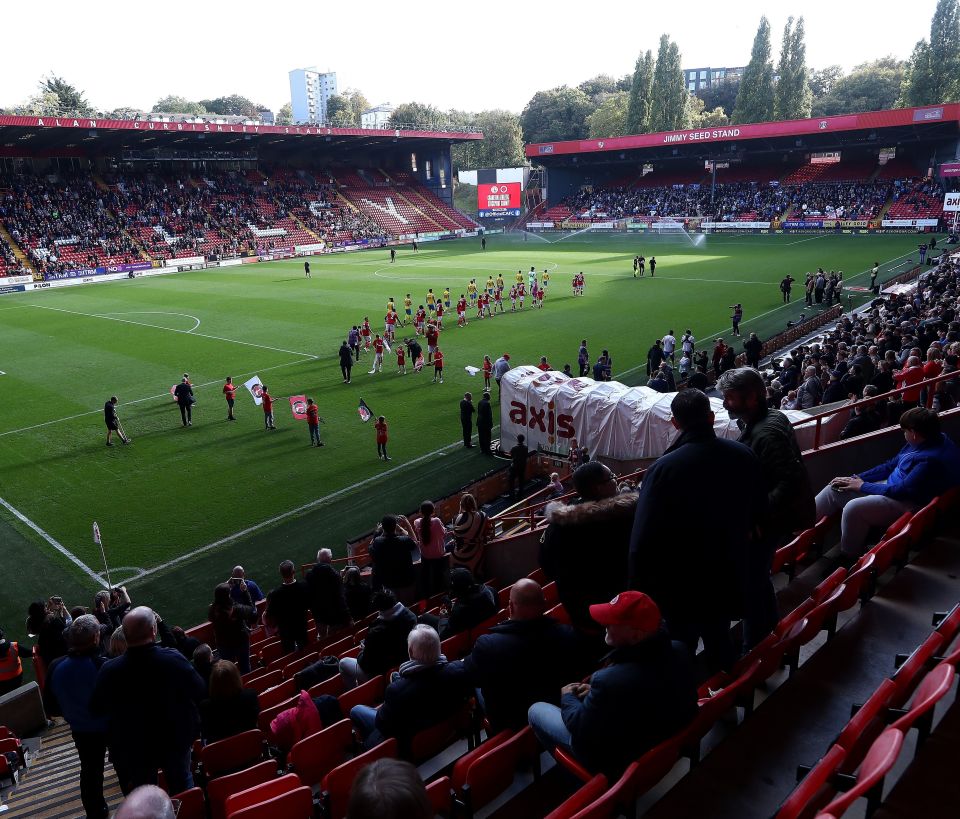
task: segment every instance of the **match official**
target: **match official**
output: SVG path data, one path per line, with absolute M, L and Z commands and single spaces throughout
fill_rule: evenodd
M 184 427 L 192 425 L 192 406 L 195 401 L 192 388 L 186 375 L 183 376 L 181 383 L 174 388 L 174 396 L 180 410 L 182 421 Z

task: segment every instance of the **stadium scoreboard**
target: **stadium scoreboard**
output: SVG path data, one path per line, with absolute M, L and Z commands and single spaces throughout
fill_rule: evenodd
M 521 213 L 521 202 L 522 184 L 518 182 L 493 182 L 479 184 L 477 189 L 478 195 L 478 216 L 483 217 L 518 217 Z

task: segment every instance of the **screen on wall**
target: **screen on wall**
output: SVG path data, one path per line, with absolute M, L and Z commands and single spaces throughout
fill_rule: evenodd
M 480 217 L 510 216 L 515 217 L 521 215 L 521 197 L 522 185 L 518 181 L 508 183 L 483 183 L 478 185 L 478 212 Z

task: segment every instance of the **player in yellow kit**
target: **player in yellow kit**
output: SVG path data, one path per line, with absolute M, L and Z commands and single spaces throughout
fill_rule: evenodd
M 405 317 L 400 326 L 406 326 L 407 322 L 410 321 L 412 322 L 412 300 L 409 292 L 404 299 Z
M 475 279 L 471 279 L 467 286 L 468 297 L 471 303 L 471 306 L 475 306 L 477 298 L 477 288 Z
M 502 291 L 505 287 L 505 283 L 502 274 L 498 274 L 496 281 L 496 288 Z
M 443 299 L 444 307 L 448 309 L 451 307 L 451 295 L 448 287 L 443 290 Z
M 488 278 L 486 281 L 486 290 L 488 295 L 492 297 L 494 293 L 494 280 L 492 276 L 488 276 Z

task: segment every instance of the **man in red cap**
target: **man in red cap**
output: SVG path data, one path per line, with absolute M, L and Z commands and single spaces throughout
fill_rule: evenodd
M 561 689 L 561 707 L 542 702 L 532 704 L 528 713 L 529 723 L 541 744 L 549 750 L 559 746 L 570 752 L 590 770 L 617 778 L 631 762 L 687 725 L 697 713 L 697 688 L 695 671 L 689 652 L 682 644 L 671 641 L 661 623 L 660 611 L 652 599 L 641 592 L 626 590 L 608 602 L 590 606 L 590 616 L 606 628 L 606 642 L 612 649 L 605 659 L 604 667 L 591 676 L 589 683 L 572 683 Z

